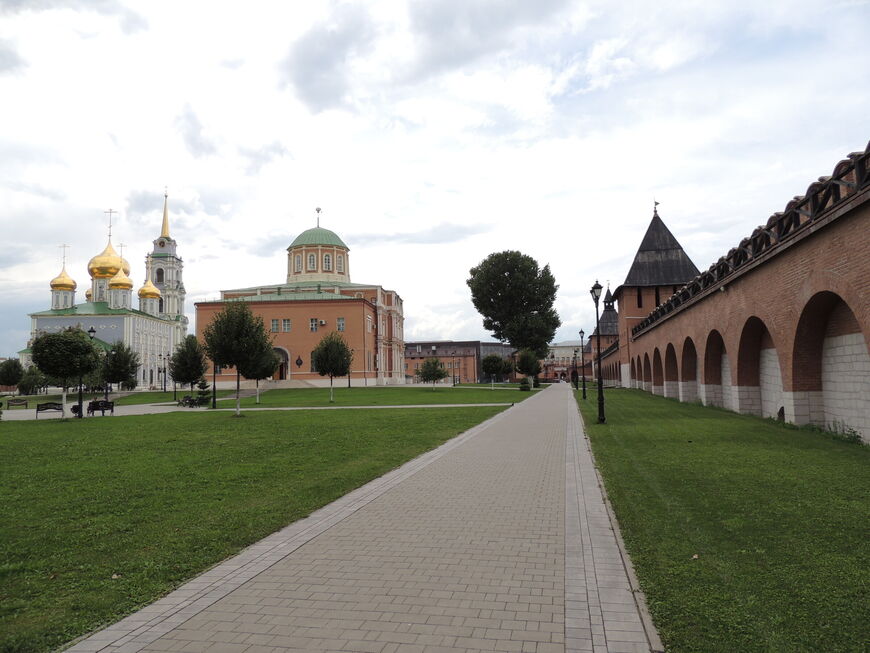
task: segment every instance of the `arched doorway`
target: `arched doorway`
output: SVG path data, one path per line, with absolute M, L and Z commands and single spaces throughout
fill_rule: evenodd
M 280 347 L 276 347 L 272 349 L 279 358 L 279 368 L 273 376 L 276 380 L 286 380 L 288 377 L 290 367 L 289 366 L 289 352 L 283 348 Z

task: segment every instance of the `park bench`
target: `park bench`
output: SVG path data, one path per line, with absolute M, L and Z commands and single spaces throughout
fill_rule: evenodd
M 28 406 L 28 401 L 25 399 L 17 399 L 9 398 L 7 401 L 7 408 L 11 408 L 14 406 L 22 406 L 26 409 Z
M 59 402 L 47 402 L 43 403 L 38 403 L 36 406 L 36 416 L 37 420 L 40 412 L 54 411 L 63 412 L 63 405 Z
M 114 401 L 95 400 L 89 402 L 87 409 L 87 415 L 92 416 L 96 411 L 100 411 L 102 416 L 105 416 L 105 411 L 111 411 L 111 414 L 114 415 Z

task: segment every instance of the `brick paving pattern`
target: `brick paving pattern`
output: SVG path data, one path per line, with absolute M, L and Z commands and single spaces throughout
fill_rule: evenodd
M 71 647 L 74 652 L 135 653 L 139 651 L 179 651 L 219 653 L 258 653 L 292 651 L 364 651 L 372 653 L 462 651 L 514 651 L 532 653 L 572 651 L 650 651 L 650 647 L 621 556 L 568 385 L 559 385 L 539 394 L 244 551 L 147 608 Z

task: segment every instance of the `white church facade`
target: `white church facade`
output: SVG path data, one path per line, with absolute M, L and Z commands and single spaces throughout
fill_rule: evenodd
M 107 246 L 89 261 L 87 268 L 92 283 L 85 293 L 85 302 L 78 302 L 76 296 L 77 284 L 66 271 L 65 260 L 60 275 L 51 280 L 51 309 L 31 314 L 31 340 L 42 333 L 58 332 L 72 326 L 87 331 L 93 328 L 95 332 L 94 341 L 108 352 L 115 342 L 123 342 L 139 355 L 140 366 L 137 372 L 137 381 L 140 388 L 158 387 L 162 384 L 168 360 L 187 332 L 188 320 L 184 313 L 185 291 L 183 280 L 183 263 L 177 252 L 177 242 L 169 235 L 168 196 L 164 196 L 163 223 L 159 237 L 153 241 L 153 249 L 146 257 L 146 279 L 137 292 L 138 308 L 133 305 L 133 281 L 129 278 L 130 265 L 113 247 L 110 234 Z M 32 364 L 29 347 L 18 353 L 24 366 Z

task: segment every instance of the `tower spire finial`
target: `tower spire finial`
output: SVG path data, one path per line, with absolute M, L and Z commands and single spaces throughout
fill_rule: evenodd
M 109 239 L 111 239 L 112 225 L 112 215 L 118 212 L 111 208 L 103 212 L 109 215 L 108 233 Z
M 318 207 L 315 209 L 316 213 L 316 225 L 319 229 L 320 225 L 320 217 L 321 209 L 322 208 Z
M 67 251 L 65 250 L 70 248 L 70 246 L 66 244 L 61 244 L 63 245 L 57 246 L 62 249 L 62 266 L 65 267 L 66 252 Z
M 660 203 L 654 199 L 654 217 L 658 217 L 657 208 L 657 207 Z
M 164 199 L 163 218 L 161 231 L 160 238 L 171 238 L 169 230 L 168 209 L 168 187 L 165 187 L 164 195 Z

